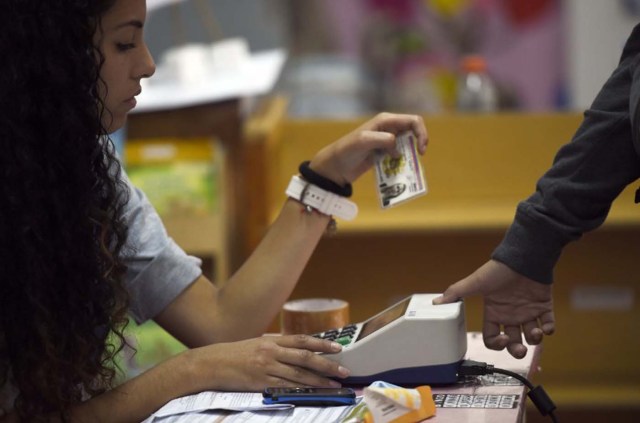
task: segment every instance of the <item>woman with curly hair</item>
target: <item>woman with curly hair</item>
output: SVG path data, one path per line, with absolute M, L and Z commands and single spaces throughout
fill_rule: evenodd
M 135 107 L 141 79 L 152 76 L 156 68 L 143 39 L 146 5 L 144 0 L 3 0 L 0 4 L 0 176 L 0 421 L 141 421 L 172 398 L 204 390 L 258 390 L 271 385 L 335 386 L 349 371 L 313 352 L 337 352 L 340 345 L 308 336 L 260 337 L 291 292 L 332 217 L 324 209 L 314 211 L 303 199 L 288 198 L 278 218 L 248 261 L 220 288 L 212 284 L 201 274 L 199 260 L 184 253 L 167 235 L 160 220 L 142 192 L 131 186 L 118 161 L 108 135 L 124 125 L 127 113 Z M 307 167 L 325 189 L 340 193 L 370 167 L 376 151 L 394 152 L 395 134 L 412 129 L 418 136 L 422 154 L 426 146 L 426 130 L 419 116 L 382 114 L 318 152 Z M 151 318 L 190 348 L 142 374 L 115 387 L 115 357 L 125 343 L 123 334 L 129 313 L 140 323 Z

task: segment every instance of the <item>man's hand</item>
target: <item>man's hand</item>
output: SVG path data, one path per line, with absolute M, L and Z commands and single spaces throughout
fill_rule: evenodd
M 551 285 L 543 284 L 527 278 L 517 273 L 502 263 L 491 260 L 465 278 L 449 286 L 442 296 L 433 300 L 434 304 L 450 303 L 469 296 L 480 295 L 484 296 L 484 313 L 483 336 L 485 345 L 492 350 L 501 350 L 506 347 L 510 354 L 517 358 L 523 358 L 527 352 L 527 347 L 523 344 L 522 333 L 528 343 L 532 345 L 540 344 L 544 335 L 552 335 L 555 330 L 555 323 Z

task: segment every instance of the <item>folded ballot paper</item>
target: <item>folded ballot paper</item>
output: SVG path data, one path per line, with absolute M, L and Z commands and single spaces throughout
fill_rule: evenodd
M 223 392 L 209 391 L 174 399 L 158 410 L 142 423 L 197 423 L 201 422 L 244 423 L 251 422 L 259 423 L 318 422 L 363 423 L 409 423 L 418 422 L 435 415 L 435 406 L 429 386 L 422 386 L 415 389 L 406 389 L 384 382 L 374 382 L 363 390 L 363 398 L 356 406 L 304 407 L 285 404 L 266 405 L 262 403 L 262 394 L 246 392 Z
M 342 418 L 353 406 L 311 407 L 296 406 L 289 404 L 262 404 L 262 393 L 246 392 L 224 392 L 208 391 L 171 400 L 142 423 L 208 423 L 212 422 L 221 423 L 278 423 L 327 422 L 339 422 Z
M 340 423 L 410 423 L 419 422 L 435 415 L 436 409 L 430 386 L 420 386 L 414 389 L 404 388 L 378 380 L 363 390 L 363 399 Z
M 196 413 L 214 410 L 239 411 L 255 411 L 278 410 L 285 410 L 294 407 L 288 404 L 282 404 L 266 405 L 262 403 L 262 395 L 258 393 L 228 392 L 205 391 L 200 393 L 175 399 L 169 402 L 142 423 L 149 423 L 172 416 L 191 413 Z

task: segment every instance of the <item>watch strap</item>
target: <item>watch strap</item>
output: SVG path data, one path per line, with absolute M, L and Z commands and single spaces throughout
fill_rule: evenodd
M 334 194 L 308 182 L 294 174 L 286 190 L 286 195 L 298 201 L 307 206 L 311 207 L 321 213 L 331 216 L 335 216 L 345 220 L 352 220 L 357 216 L 358 210 L 357 205 L 344 197 Z

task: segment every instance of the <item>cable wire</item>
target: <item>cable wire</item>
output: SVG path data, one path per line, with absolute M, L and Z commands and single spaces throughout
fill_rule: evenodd
M 535 386 L 525 377 L 517 373 L 504 369 L 496 368 L 492 365 L 486 363 L 469 360 L 464 360 L 460 366 L 458 376 L 476 376 L 492 374 L 496 373 L 505 375 L 516 379 L 523 383 L 528 389 L 527 395 L 531 400 L 538 410 L 544 416 L 549 416 L 554 423 L 559 423 L 554 413 L 556 406 L 548 395 L 544 390 L 541 385 Z

